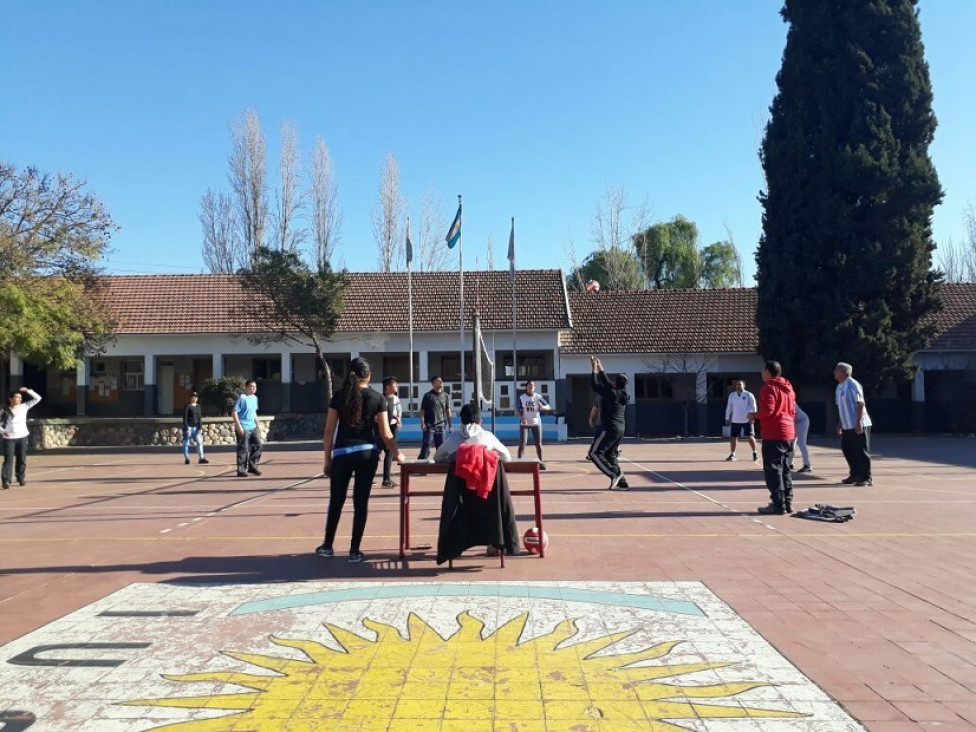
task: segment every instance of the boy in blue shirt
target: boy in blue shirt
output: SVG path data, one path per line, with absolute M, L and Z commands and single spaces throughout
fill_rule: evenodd
M 261 473 L 257 466 L 261 458 L 262 442 L 257 420 L 258 402 L 256 395 L 257 385 L 253 379 L 246 382 L 245 393 L 239 396 L 234 406 L 232 414 L 237 440 L 237 477 L 246 477 L 250 474 L 259 476 Z

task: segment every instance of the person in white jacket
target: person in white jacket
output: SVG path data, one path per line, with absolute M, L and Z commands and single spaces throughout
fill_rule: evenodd
M 498 453 L 502 461 L 507 462 L 511 460 L 511 455 L 508 449 L 491 431 L 483 429 L 480 409 L 474 405 L 466 404 L 461 408 L 460 417 L 462 425 L 460 429 L 453 431 L 437 450 L 434 456 L 434 463 L 449 463 L 462 443 L 485 445 L 489 449 Z
M 18 391 L 11 392 L 6 405 L 0 413 L 0 440 L 3 452 L 2 479 L 2 489 L 9 489 L 15 472 L 17 483 L 23 487 L 26 483 L 26 459 L 29 435 L 27 424 L 27 412 L 41 401 L 41 397 L 29 388 L 23 387 Z

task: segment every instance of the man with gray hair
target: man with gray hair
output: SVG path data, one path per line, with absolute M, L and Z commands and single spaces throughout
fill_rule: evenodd
M 842 453 L 849 466 L 849 476 L 840 482 L 850 485 L 867 486 L 873 485 L 870 450 L 870 428 L 872 424 L 867 411 L 862 387 L 852 376 L 852 365 L 845 362 L 838 362 L 834 369 L 834 376 L 838 384 L 834 393 L 839 415 L 837 433 L 841 438 Z

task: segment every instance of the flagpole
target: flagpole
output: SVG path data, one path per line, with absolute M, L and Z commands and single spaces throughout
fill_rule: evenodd
M 408 216 L 407 221 L 407 264 L 408 286 L 408 316 L 409 350 L 409 375 L 408 400 L 408 414 L 413 415 L 414 361 L 413 311 L 412 302 L 412 246 L 410 240 L 410 220 Z
M 514 240 L 514 217 L 511 218 L 511 230 L 508 256 L 510 264 L 511 301 L 512 309 L 512 321 L 513 385 L 513 405 L 517 414 L 518 384 L 517 359 L 517 315 L 515 281 L 515 263 Z
M 459 312 L 460 376 L 461 382 L 460 391 L 460 399 L 462 407 L 465 402 L 464 396 L 465 384 L 465 373 L 464 310 L 463 248 L 463 227 L 459 234 L 458 242 L 459 252 L 459 273 L 460 293 Z M 458 194 L 459 213 L 461 209 L 462 195 Z

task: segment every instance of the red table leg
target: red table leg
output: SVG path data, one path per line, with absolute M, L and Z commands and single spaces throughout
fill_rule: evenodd
M 537 464 L 533 471 L 533 481 L 535 512 L 536 524 L 539 530 L 540 546 L 540 558 L 544 558 L 545 554 L 545 544 L 542 539 L 544 534 L 543 529 L 542 507 L 541 500 L 541 485 L 540 470 Z

